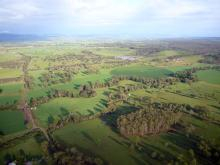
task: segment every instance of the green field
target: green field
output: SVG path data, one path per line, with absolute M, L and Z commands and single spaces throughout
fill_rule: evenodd
M 42 125 L 46 126 L 48 123 L 48 117 L 52 115 L 55 120 L 55 121 L 69 114 L 70 113 L 74 113 L 79 115 L 83 115 L 94 114 L 103 110 L 105 106 L 105 101 L 106 97 L 103 92 L 105 91 L 103 89 L 99 89 L 97 90 L 97 94 L 95 97 L 89 98 L 57 98 L 52 100 L 47 103 L 40 105 L 34 112 L 34 113 Z
M 135 76 L 153 78 L 158 78 L 167 76 L 172 73 L 172 72 L 166 69 L 159 68 L 146 66 L 132 66 L 128 67 L 123 67 L 112 70 L 111 74 L 112 73 L 113 75 L 122 76 L 120 75 L 129 76 Z
M 220 71 L 218 70 L 207 70 L 203 71 L 200 71 L 195 74 L 198 76 L 199 80 L 209 82 L 207 83 L 220 84 Z
M 104 48 L 94 49 L 90 50 L 96 54 L 104 56 L 123 56 L 134 55 L 135 52 L 133 50 L 125 48 L 120 48 L 117 47 L 113 48 L 106 48 L 102 49 Z
M 24 117 L 22 112 L 16 111 L 0 111 L 0 129 L 1 133 L 6 134 L 8 134 L 18 132 L 24 130 L 26 128 L 24 122 Z
M 0 52 L 0 62 L 5 62 L 18 60 L 20 57 L 19 55 L 13 52 L 8 53 L 10 52 L 6 52 L 2 50 Z
M 2 93 L 0 93 L 0 105 L 11 104 L 13 104 L 16 100 L 16 102 L 20 100 L 21 94 L 23 88 L 23 84 L 21 83 L 8 83 L 4 84 L 0 84 L 0 88 L 2 91 Z
M 30 99 L 31 97 L 35 98 L 37 97 L 46 96 L 48 91 L 49 91 L 52 89 L 62 90 L 66 90 L 78 93 L 79 92 L 78 90 L 81 85 L 87 84 L 91 82 L 91 83 L 95 83 L 96 81 L 100 82 L 104 82 L 111 78 L 112 74 L 111 76 L 110 70 L 105 69 L 101 69 L 99 73 L 95 74 L 86 74 L 82 73 L 76 74 L 71 82 L 54 84 L 50 86 L 46 87 L 39 87 L 40 82 L 38 79 L 39 76 L 41 72 L 37 72 L 35 71 L 30 73 L 33 74 L 36 72 L 35 79 L 35 85 L 28 93 L 28 98 Z
M 127 145 L 128 141 L 125 139 L 121 137 L 116 133 L 114 132 L 99 119 L 94 119 L 96 120 L 86 121 L 79 124 L 70 124 L 54 133 L 54 137 L 58 140 L 65 143 L 69 145 L 76 146 L 88 152 L 99 156 L 112 164 L 117 165 L 121 164 L 122 161 L 123 163 L 124 164 L 131 165 L 136 164 L 136 159 L 140 158 L 137 153 L 133 153 L 129 149 Z
M 0 79 L 9 78 L 20 77 L 22 74 L 21 70 L 15 69 L 5 69 L 7 68 L 1 69 L 0 67 Z
M 4 161 L 6 155 L 8 154 L 13 155 L 18 158 L 19 157 L 20 157 L 21 150 L 24 151 L 25 154 L 31 156 L 36 156 L 38 157 L 43 155 L 42 149 L 39 144 L 38 144 L 34 138 L 27 138 L 29 139 L 25 139 L 21 141 L 14 145 L 7 148 L 4 148 L 4 150 L 0 150 L 0 164 L 4 164 L 5 159 Z
M 141 137 L 142 138 L 137 137 L 125 138 L 122 136 L 120 136 L 115 132 L 100 119 L 93 120 L 82 122 L 78 124 L 70 124 L 61 129 L 56 131 L 53 135 L 58 141 L 65 145 L 77 147 L 89 154 L 91 154 L 99 156 L 106 161 L 113 164 L 118 165 L 122 162 L 130 165 L 143 164 L 160 164 L 164 158 L 164 164 L 168 160 L 172 160 L 182 153 L 183 159 L 190 161 L 189 156 L 188 150 L 192 148 L 190 145 L 191 141 L 184 134 L 174 133 L 164 133 L 160 135 L 156 135 Z M 194 126 L 196 134 L 213 139 L 218 140 L 220 137 L 216 131 L 219 132 L 220 128 L 212 124 L 208 123 L 204 123 L 197 119 L 190 117 L 186 115 L 182 120 L 186 123 L 191 124 Z M 152 158 L 151 155 L 153 152 L 157 152 L 157 158 Z

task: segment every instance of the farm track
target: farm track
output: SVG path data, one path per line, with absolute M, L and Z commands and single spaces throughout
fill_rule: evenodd
M 22 54 L 24 56 L 25 60 L 22 70 L 23 72 L 24 90 L 23 88 L 22 93 L 21 100 L 18 107 L 24 114 L 26 122 L 30 123 L 32 126 L 31 132 L 32 131 L 37 130 L 39 129 L 44 135 L 47 139 L 49 142 L 50 140 L 47 131 L 43 128 L 38 125 L 33 116 L 32 111 L 29 105 L 28 106 L 27 94 L 29 89 L 27 80 L 28 74 L 28 66 L 31 61 L 31 58 L 26 56 Z

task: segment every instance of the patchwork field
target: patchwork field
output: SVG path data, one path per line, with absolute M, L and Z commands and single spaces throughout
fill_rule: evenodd
M 114 165 L 142 165 L 146 164 L 161 165 L 195 165 L 199 164 L 210 165 L 217 165 L 220 158 L 220 83 L 219 58 L 216 52 L 220 52 L 220 42 L 209 40 L 190 40 L 178 41 L 174 40 L 154 41 L 123 41 L 119 42 L 81 41 L 48 41 L 24 43 L 6 43 L 0 47 L 0 164 L 6 164 L 11 161 L 22 165 L 29 161 L 33 164 L 82 165 L 88 164 L 99 165 L 109 164 Z

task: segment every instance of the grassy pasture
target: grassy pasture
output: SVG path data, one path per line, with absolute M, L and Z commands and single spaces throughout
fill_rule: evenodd
M 80 45 L 76 45 L 66 46 L 62 44 L 56 43 L 58 44 L 53 45 L 47 44 L 49 43 L 44 43 L 41 45 L 34 45 L 30 47 L 26 46 L 28 47 L 19 48 L 18 51 L 21 52 L 26 55 L 36 57 L 41 57 L 54 56 L 58 56 L 66 54 L 73 54 L 73 53 L 77 54 L 81 53 L 82 49 Z M 46 46 L 44 45 L 46 44 Z
M 76 146 L 88 152 L 99 156 L 109 163 L 117 165 L 121 164 L 121 163 L 129 165 L 134 165 L 138 163 L 134 160 L 139 159 L 137 153 L 132 153 L 129 149 L 127 145 L 128 141 L 125 139 L 121 137 L 116 133 L 114 132 L 99 119 L 94 119 L 96 120 L 93 120 L 82 122 L 78 124 L 70 124 L 66 126 L 62 129 L 56 131 L 53 135 L 57 140 L 66 144 L 70 146 Z
M 23 83 L 6 83 L 4 84 L 0 84 L 0 89 L 2 89 L 2 93 L 1 94 L 7 95 L 7 94 L 11 95 L 9 94 L 19 94 L 21 91 L 23 87 Z
M 0 131 L 4 134 L 8 134 L 17 132 L 21 131 L 25 129 L 24 118 L 23 113 L 18 111 L 0 111 Z
M 161 52 L 157 53 L 157 56 L 159 56 L 163 58 L 165 58 L 173 56 L 179 56 L 184 54 L 185 53 L 181 51 L 169 50 L 165 50 L 163 51 L 159 51 Z
M 97 81 L 102 82 L 104 82 L 110 78 L 111 78 L 112 74 L 111 76 L 110 70 L 106 69 L 101 69 L 99 73 L 95 74 L 86 74 L 80 73 L 75 76 L 73 80 L 74 87 L 75 86 L 77 86 L 81 84 L 88 84 L 86 83 L 91 82 L 93 83 Z
M 192 125 L 195 127 L 194 134 L 202 136 L 206 139 L 208 139 L 212 141 L 213 139 L 219 146 L 220 144 L 220 128 L 217 124 L 213 124 L 213 123 L 191 117 L 188 115 L 184 115 L 182 119 L 184 122 Z
M 27 95 L 29 100 L 31 97 L 35 98 L 39 97 L 46 96 L 48 91 L 49 91 L 50 88 L 45 88 L 35 87 L 35 88 L 30 90 Z
M 139 76 L 151 78 L 156 78 L 165 77 L 172 73 L 172 72 L 166 69 L 159 68 L 146 66 L 131 66 L 127 67 L 122 67 L 114 69 L 113 69 L 111 73 L 114 75 L 119 76 L 119 75 L 130 76 Z
M 198 76 L 199 80 L 214 84 L 218 84 L 219 86 L 220 82 L 220 71 L 218 70 L 202 70 L 204 71 L 199 71 L 195 74 Z
M 8 83 L 4 84 L 0 84 L 0 89 L 2 89 L 2 93 L 0 95 L 0 105 L 7 104 L 7 103 L 10 104 L 14 103 L 14 101 L 19 101 L 21 96 L 21 92 L 23 88 L 23 84 L 21 83 Z
M 150 90 L 146 91 L 140 90 L 136 90 L 138 91 L 132 92 L 130 93 L 135 95 L 135 97 L 142 97 L 146 96 L 153 99 L 153 101 L 169 102 L 177 103 L 182 104 L 189 104 L 193 106 L 199 105 L 208 107 L 213 108 L 209 105 L 214 105 L 218 104 L 217 102 L 212 100 L 208 100 L 204 98 L 202 98 L 200 99 L 187 96 L 171 92 L 162 90 L 161 91 L 157 90 Z
M 5 51 L 2 51 L 1 49 L 0 54 L 0 62 L 4 62 L 13 61 L 20 59 L 20 56 L 15 53 L 11 52 L 10 53 Z
M 168 66 L 164 67 L 160 67 L 168 70 L 170 70 L 172 72 L 182 71 L 188 69 L 192 68 L 190 67 L 192 66 L 171 66 L 167 67 Z
M 46 62 L 44 58 L 38 58 L 40 57 L 32 59 L 30 65 L 29 64 L 29 69 L 33 69 L 31 70 L 35 69 L 40 70 L 41 69 L 45 69 L 49 66 L 49 62 L 47 60 Z
M 218 119 L 220 118 L 219 107 L 220 90 L 218 85 L 211 84 L 203 82 L 197 82 L 190 85 L 182 83 L 178 83 L 175 85 L 167 87 L 164 89 L 157 89 L 137 90 L 130 93 L 134 97 L 146 97 L 150 98 L 154 101 L 166 102 L 169 103 L 169 102 L 181 104 L 188 104 L 192 106 L 196 106 L 198 105 L 207 107 L 210 110 L 211 114 L 210 114 L 212 118 Z
M 48 124 L 48 118 L 49 116 L 53 116 L 54 120 L 57 120 L 64 116 L 68 115 L 70 113 L 74 113 L 80 115 L 84 115 L 93 114 L 102 110 L 106 107 L 104 106 L 106 97 L 103 92 L 105 91 L 103 89 L 99 89 L 97 90 L 97 94 L 95 97 L 89 98 L 58 98 L 54 99 L 47 103 L 40 105 L 34 113 L 37 118 L 44 127 Z
M 127 48 L 120 48 L 117 47 L 113 48 L 101 48 L 93 49 L 92 52 L 99 55 L 106 56 L 125 56 L 134 55 L 135 53 L 135 51 Z
M 34 81 L 36 86 L 28 92 L 28 96 L 29 100 L 32 96 L 34 98 L 42 96 L 46 96 L 48 91 L 49 91 L 52 89 L 62 90 L 66 90 L 74 92 L 79 92 L 78 90 L 80 86 L 80 85 L 87 84 L 90 82 L 95 83 L 96 81 L 103 82 L 104 82 L 110 78 L 111 78 L 112 74 L 111 76 L 110 70 L 104 69 L 103 69 L 97 74 L 88 74 L 80 73 L 74 76 L 73 80 L 71 82 L 55 84 L 47 87 L 40 87 L 36 84 L 40 84 L 40 82 L 38 78 L 41 73 L 41 71 L 31 71 L 31 75 L 34 75 Z
M 16 95 L 1 95 L 0 98 L 0 105 L 13 104 L 18 102 L 21 98 L 20 96 Z
M 22 150 L 24 151 L 26 155 L 37 156 L 42 156 L 42 152 L 43 152 L 40 146 L 36 141 L 34 138 L 30 137 L 30 138 L 22 140 L 23 141 L 20 141 L 14 145 L 7 148 L 1 149 L 0 150 L 0 164 L 4 164 L 4 159 L 5 155 L 9 153 L 11 155 L 15 155 L 17 157 L 21 156 L 20 155 L 20 150 Z
M 174 133 L 169 132 L 158 135 L 154 135 L 142 137 L 137 137 L 135 136 L 127 138 L 121 136 L 107 125 L 103 121 L 99 119 L 82 122 L 78 124 L 69 124 L 62 129 L 55 131 L 53 135 L 58 141 L 66 145 L 71 146 L 75 146 L 88 153 L 91 153 L 99 156 L 110 164 L 114 164 L 118 165 L 122 162 L 126 164 L 132 165 L 141 164 L 159 164 L 163 163 L 157 158 L 163 159 L 164 164 L 168 160 L 173 160 L 181 153 L 184 159 L 190 161 L 190 157 L 188 151 L 191 147 L 191 141 L 184 134 Z M 213 128 L 208 132 L 215 136 L 213 130 L 217 127 L 212 125 L 211 127 L 201 124 L 196 120 L 192 122 L 194 123 L 196 130 L 195 134 L 205 135 L 201 132 L 204 127 L 206 129 Z M 153 152 L 157 152 L 157 156 L 154 160 L 151 156 Z M 192 121 L 185 119 L 187 117 L 183 117 L 184 122 L 189 122 L 190 125 Z M 199 123 L 200 125 L 196 125 Z
M 20 77 L 22 75 L 22 71 L 17 69 L 13 69 L 3 68 L 5 69 L 1 68 L 0 69 L 0 79 L 9 78 Z

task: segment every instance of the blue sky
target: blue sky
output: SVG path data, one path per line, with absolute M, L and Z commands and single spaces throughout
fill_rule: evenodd
M 220 0 L 0 0 L 0 32 L 16 33 L 43 34 L 85 35 L 119 35 L 143 37 L 183 37 L 216 36 L 220 36 Z

